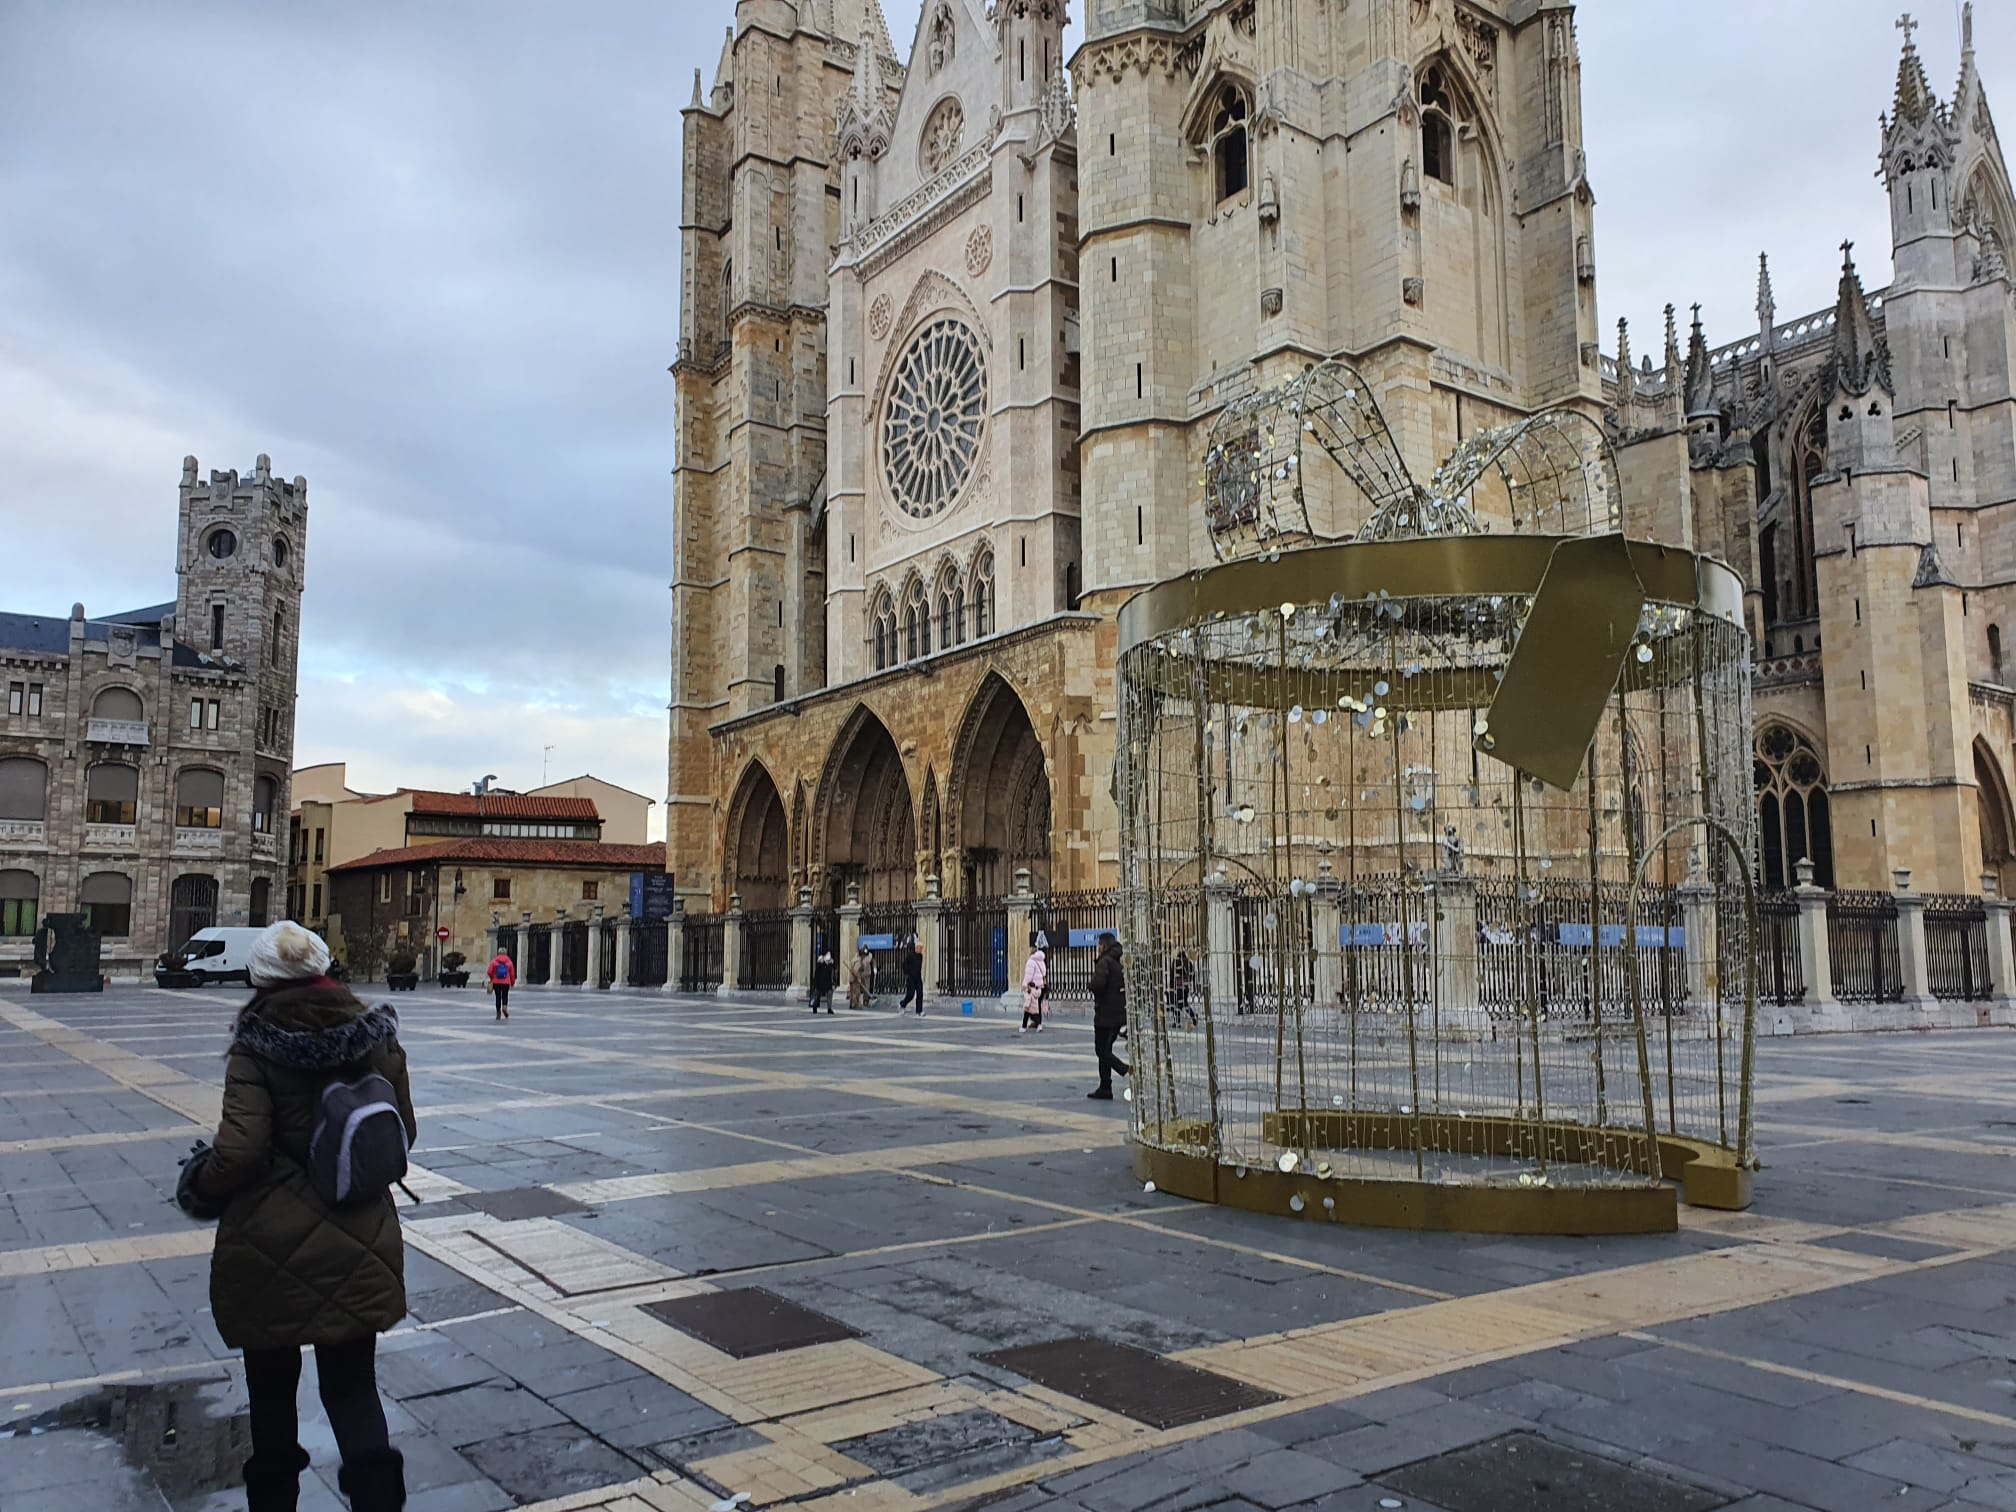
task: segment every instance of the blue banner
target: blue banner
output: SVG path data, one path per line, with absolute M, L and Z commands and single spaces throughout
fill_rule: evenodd
M 673 911 L 674 879 L 670 874 L 662 872 L 642 873 L 631 873 L 630 882 L 630 905 L 633 918 L 640 921 L 662 922 L 670 918 Z
M 1637 926 L 1634 938 L 1638 948 L 1666 948 L 1679 949 L 1684 947 L 1685 933 L 1682 927 Z M 1587 948 L 1591 945 L 1592 931 L 1588 924 L 1565 923 L 1558 926 L 1558 943 L 1568 947 Z M 1622 947 L 1625 941 L 1625 926 L 1618 924 L 1604 924 L 1595 933 L 1599 947 L 1609 949 Z
M 896 936 L 892 933 L 881 933 L 879 934 L 864 934 L 859 937 L 859 947 L 870 951 L 894 949 L 896 944 Z
M 1096 929 L 1070 929 L 1068 936 L 1068 945 L 1073 948 L 1096 948 L 1100 934 L 1104 932 Z
M 1340 947 L 1361 947 L 1396 946 L 1403 943 L 1402 926 L 1397 921 L 1389 923 L 1340 924 Z M 1427 941 L 1427 922 L 1422 920 L 1413 922 L 1407 927 L 1406 936 L 1414 945 L 1425 945 Z

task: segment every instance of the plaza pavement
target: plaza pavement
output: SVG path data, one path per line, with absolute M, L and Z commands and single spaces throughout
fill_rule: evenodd
M 1069 1019 L 1026 1039 L 1002 1016 L 809 1015 L 785 1003 L 530 989 L 501 1025 L 477 991 L 399 996 L 422 1134 L 407 1233 L 412 1318 L 382 1344 L 380 1376 L 419 1512 L 701 1509 L 741 1493 L 749 1506 L 1143 1509 L 1409 1508 L 1411 1512 L 2016 1508 L 2016 1042 L 2007 1030 L 1761 1043 L 1758 1204 L 1747 1215 L 1685 1213 L 1679 1235 L 1611 1240 L 1473 1238 L 1357 1230 L 1217 1210 L 1142 1190 L 1126 1160 L 1126 1103 L 1089 1104 L 1090 1030 Z M 89 998 L 0 993 L 0 1499 L 7 1512 L 191 1511 L 244 1505 L 227 1480 L 242 1452 L 242 1380 L 207 1314 L 209 1231 L 170 1203 L 177 1157 L 215 1118 L 228 1022 L 241 994 L 125 988 Z M 1035 1384 L 989 1355 L 1086 1334 L 1268 1388 L 1241 1411 L 1165 1428 Z M 854 1335 L 739 1359 L 665 1320 L 683 1299 L 754 1286 L 843 1324 Z M 334 1451 L 304 1373 L 304 1436 L 316 1460 L 303 1512 L 335 1509 Z

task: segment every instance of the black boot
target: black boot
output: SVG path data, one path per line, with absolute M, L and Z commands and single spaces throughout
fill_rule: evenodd
M 339 1486 L 350 1502 L 352 1512 L 401 1512 L 407 1502 L 403 1468 L 403 1456 L 397 1451 L 389 1448 L 363 1457 L 354 1464 L 347 1463 L 338 1471 Z
M 256 1456 L 244 1464 L 243 1475 L 249 1512 L 297 1512 L 299 1493 L 299 1478 L 310 1462 L 306 1451 L 296 1445 L 291 1458 L 270 1461 Z

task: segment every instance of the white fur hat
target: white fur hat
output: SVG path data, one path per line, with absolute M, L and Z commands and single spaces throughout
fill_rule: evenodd
M 320 937 L 292 921 L 281 921 L 267 927 L 249 953 L 247 969 L 251 984 L 259 986 L 318 977 L 326 974 L 331 962 L 329 947 Z

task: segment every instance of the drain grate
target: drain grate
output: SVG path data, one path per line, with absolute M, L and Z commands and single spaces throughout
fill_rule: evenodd
M 644 1305 L 643 1311 L 735 1358 L 742 1359 L 860 1337 L 860 1332 L 832 1318 L 758 1288 L 746 1288 L 691 1296 Z
M 1610 1459 L 1564 1446 L 1532 1433 L 1507 1435 L 1410 1465 L 1378 1477 L 1380 1485 L 1454 1512 L 1620 1512 L 1707 1512 L 1728 1506 L 1731 1499 L 1719 1493 Z
M 462 1194 L 456 1199 L 462 1206 L 480 1211 L 503 1221 L 513 1221 L 564 1216 L 590 1212 L 589 1208 L 548 1187 L 532 1186 L 489 1192 L 473 1192 Z
M 1193 1424 L 1281 1400 L 1279 1395 L 1234 1379 L 1175 1362 L 1143 1350 L 1097 1338 L 1077 1337 L 994 1352 L 977 1357 L 1050 1389 L 1159 1429 Z

